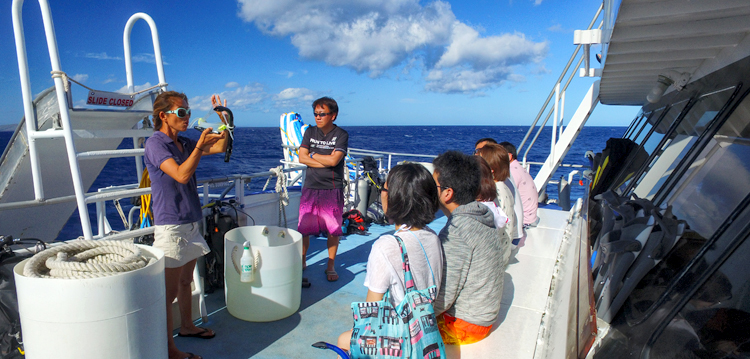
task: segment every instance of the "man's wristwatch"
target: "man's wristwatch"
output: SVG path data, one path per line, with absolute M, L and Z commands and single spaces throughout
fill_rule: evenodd
M 314 154 L 315 153 L 310 153 L 310 158 L 312 159 Z

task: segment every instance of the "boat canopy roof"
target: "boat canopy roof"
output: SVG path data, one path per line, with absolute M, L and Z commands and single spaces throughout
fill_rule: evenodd
M 750 1 L 744 0 L 689 1 L 681 0 L 629 0 L 615 1 L 605 0 L 605 17 L 603 31 L 603 67 L 599 94 L 601 103 L 611 105 L 644 105 L 648 94 L 656 84 L 659 75 L 686 74 L 691 82 L 750 55 Z M 676 90 L 673 85 L 667 92 Z

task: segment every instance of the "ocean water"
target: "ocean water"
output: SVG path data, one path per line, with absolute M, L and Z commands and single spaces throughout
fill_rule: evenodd
M 349 134 L 349 147 L 352 148 L 414 154 L 437 155 L 448 150 L 458 150 L 468 154 L 472 153 L 477 139 L 488 137 L 501 141 L 508 141 L 518 146 L 529 128 L 525 126 L 395 126 L 387 127 L 369 126 L 343 127 Z M 236 174 L 248 174 L 267 171 L 279 165 L 283 155 L 279 128 L 238 128 L 235 133 L 234 149 L 230 162 L 225 163 L 220 155 L 203 157 L 196 173 L 199 180 Z M 612 137 L 622 137 L 627 127 L 584 127 L 563 163 L 571 164 L 590 165 L 584 155 L 587 150 L 599 152 L 606 146 L 606 140 Z M 98 188 L 139 182 L 135 175 L 135 167 L 133 158 L 115 158 L 110 160 L 88 192 L 94 192 Z M 552 128 L 546 127 L 528 154 L 527 162 L 543 162 L 549 154 Z M 74 212 L 58 238 L 60 240 L 75 238 L 81 234 L 78 212 Z M 124 226 L 111 203 L 107 205 L 109 221 L 115 230 Z M 577 176 L 571 188 L 572 201 L 583 196 L 585 188 L 579 184 Z M 5 148 L 13 132 L 0 132 L 0 147 Z M 554 181 L 567 174 L 574 169 L 560 167 L 553 177 Z M 249 190 L 260 190 L 266 181 L 257 179 L 249 184 Z M 547 192 L 550 198 L 557 198 L 557 185 L 548 185 Z M 394 161 L 409 160 L 430 161 L 423 158 L 395 157 Z M 94 205 L 89 205 L 89 211 L 92 223 L 96 224 Z M 132 148 L 132 141 L 125 139 L 119 148 Z M 126 214 L 131 206 L 125 198 L 121 203 Z M 186 135 L 197 139 L 199 131 L 189 130 Z M 522 160 L 533 134 L 519 154 Z M 540 166 L 531 166 L 530 173 L 535 176 Z

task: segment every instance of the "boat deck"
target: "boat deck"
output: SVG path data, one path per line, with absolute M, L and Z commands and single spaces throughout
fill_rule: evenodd
M 371 225 L 369 235 L 350 235 L 341 240 L 336 261 L 336 269 L 340 278 L 335 282 L 326 282 L 324 271 L 327 255 L 325 238 L 312 238 L 308 256 L 308 266 L 304 274 L 312 284 L 310 288 L 303 288 L 300 309 L 290 317 L 270 323 L 253 323 L 234 318 L 226 310 L 223 292 L 218 290 L 205 298 L 210 320 L 204 325 L 216 331 L 217 336 L 210 340 L 175 337 L 176 344 L 181 350 L 195 353 L 207 358 L 335 358 L 335 353 L 314 348 L 310 345 L 318 341 L 336 342 L 338 335 L 352 326 L 350 302 L 364 300 L 366 289 L 363 285 L 367 260 L 372 243 L 381 234 L 393 232 L 393 226 Z M 568 212 L 540 208 L 541 223 L 528 231 L 525 243 L 511 260 L 506 272 L 501 311 L 489 338 L 475 344 L 462 346 L 448 346 L 447 353 L 449 358 L 533 358 L 540 325 L 548 296 L 551 278 L 562 236 L 562 225 L 568 217 Z M 446 224 L 446 217 L 439 217 L 429 226 L 437 232 Z

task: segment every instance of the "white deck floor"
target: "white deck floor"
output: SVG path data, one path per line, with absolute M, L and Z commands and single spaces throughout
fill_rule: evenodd
M 352 326 L 350 302 L 363 300 L 367 291 L 363 285 L 366 263 L 372 241 L 383 233 L 393 231 L 393 227 L 373 225 L 369 236 L 351 235 L 342 240 L 335 265 L 340 277 L 338 282 L 327 282 L 323 273 L 326 256 L 325 239 L 311 239 L 308 267 L 304 274 L 312 284 L 311 288 L 303 289 L 300 310 L 290 317 L 270 323 L 251 323 L 232 317 L 225 308 L 223 290 L 206 296 L 210 321 L 205 325 L 217 331 L 217 336 L 210 340 L 176 337 L 175 341 L 181 350 L 193 352 L 207 358 L 336 358 L 333 352 L 313 348 L 311 344 L 320 341 L 335 343 L 339 334 Z M 540 323 L 547 299 L 552 272 L 563 231 L 552 227 L 553 223 L 559 226 L 568 216 L 567 212 L 540 209 L 541 222 L 537 228 L 529 230 L 527 239 L 507 268 L 500 315 L 489 338 L 475 344 L 448 348 L 448 358 L 533 358 Z M 429 226 L 437 232 L 445 224 L 446 218 L 441 216 Z

